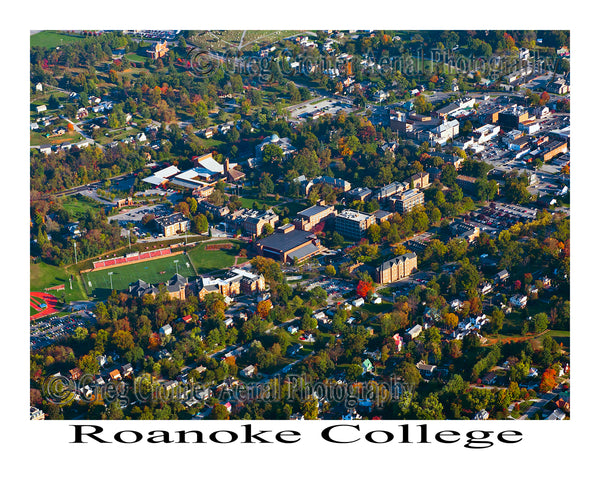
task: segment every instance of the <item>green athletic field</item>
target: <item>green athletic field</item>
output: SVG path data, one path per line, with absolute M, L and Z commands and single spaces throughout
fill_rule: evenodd
M 127 290 L 129 285 L 139 279 L 154 285 L 166 282 L 177 272 L 185 277 L 191 278 L 195 276 L 194 270 L 188 257 L 184 254 L 127 265 L 90 272 L 84 274 L 84 279 L 88 287 L 97 298 L 105 298 L 109 296 L 111 292 L 111 286 L 109 272 L 113 272 L 112 279 L 112 285 L 113 289 L 118 291 Z M 178 260 L 177 267 L 174 260 Z M 86 282 L 91 282 L 91 288 L 89 283 Z

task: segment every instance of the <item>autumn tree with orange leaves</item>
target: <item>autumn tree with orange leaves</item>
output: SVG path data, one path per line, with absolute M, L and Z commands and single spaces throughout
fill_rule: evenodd
M 548 368 L 543 374 L 540 384 L 540 391 L 544 393 L 548 392 L 552 390 L 556 387 L 557 383 L 555 377 L 556 377 L 556 373 L 552 368 Z
M 267 299 L 258 303 L 257 307 L 257 311 L 258 315 L 262 318 L 266 318 L 268 314 L 272 307 L 272 305 L 271 301 Z
M 365 298 L 369 295 L 369 293 L 373 291 L 374 289 L 373 283 L 367 281 L 361 280 L 358 282 L 357 289 L 357 293 L 360 297 Z

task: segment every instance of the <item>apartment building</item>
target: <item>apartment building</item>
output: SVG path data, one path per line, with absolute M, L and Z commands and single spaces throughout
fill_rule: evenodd
M 397 257 L 382 263 L 383 264 L 376 268 L 376 281 L 381 284 L 392 283 L 408 276 L 417 270 L 417 256 L 413 251 Z

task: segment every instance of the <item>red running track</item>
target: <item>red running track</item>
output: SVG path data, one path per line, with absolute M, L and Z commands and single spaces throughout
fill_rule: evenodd
M 44 303 L 48 306 L 44 309 L 34 315 L 30 316 L 30 320 L 34 320 L 57 312 L 56 307 L 58 300 L 55 296 L 50 294 L 39 292 L 31 292 L 29 297 L 33 297 L 37 300 L 44 300 L 39 303 Z

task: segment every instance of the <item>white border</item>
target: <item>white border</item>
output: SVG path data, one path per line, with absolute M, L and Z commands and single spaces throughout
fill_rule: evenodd
M 171 3 L 153 0 L 134 4 L 112 1 L 88 4 L 72 3 L 26 2 L 5 13 L 3 73 L 3 130 L 5 177 L 2 208 L 5 226 L 3 238 L 7 276 L 2 279 L 5 318 L 2 411 L 8 421 L 4 424 L 10 444 L 5 458 L 20 471 L 56 478 L 71 474 L 94 478 L 152 473 L 152 478 L 165 475 L 204 475 L 213 473 L 254 478 L 349 476 L 388 474 L 401 477 L 411 473 L 440 473 L 446 478 L 500 478 L 509 475 L 570 475 L 591 465 L 597 448 L 592 433 L 598 417 L 596 356 L 597 316 L 595 308 L 597 263 L 594 186 L 598 180 L 597 153 L 594 141 L 598 138 L 597 101 L 598 68 L 594 46 L 597 37 L 596 16 L 585 7 L 577 10 L 577 4 L 555 1 L 539 3 L 505 2 L 486 5 L 470 2 L 335 2 L 212 2 Z M 292 28 L 389 29 L 497 29 L 506 28 L 571 29 L 573 104 L 572 229 L 572 420 L 553 425 L 543 422 L 489 422 L 484 425 L 497 431 L 514 427 L 524 432 L 527 438 L 518 447 L 500 446 L 473 452 L 457 446 L 352 445 L 326 446 L 317 440 L 324 422 L 259 422 L 260 428 L 294 428 L 300 423 L 304 441 L 293 446 L 215 445 L 127 446 L 112 445 L 98 447 L 69 445 L 72 433 L 66 422 L 28 422 L 28 326 L 23 313 L 28 303 L 28 162 L 27 109 L 22 107 L 29 102 L 29 30 L 81 28 L 131 28 L 135 27 L 197 29 Z M 195 422 L 184 427 L 183 422 L 152 422 L 152 428 L 174 430 L 184 428 L 218 429 L 232 427 L 226 422 Z M 480 422 L 431 422 L 434 428 L 467 429 L 484 428 Z M 142 428 L 141 422 L 125 423 L 122 428 Z

